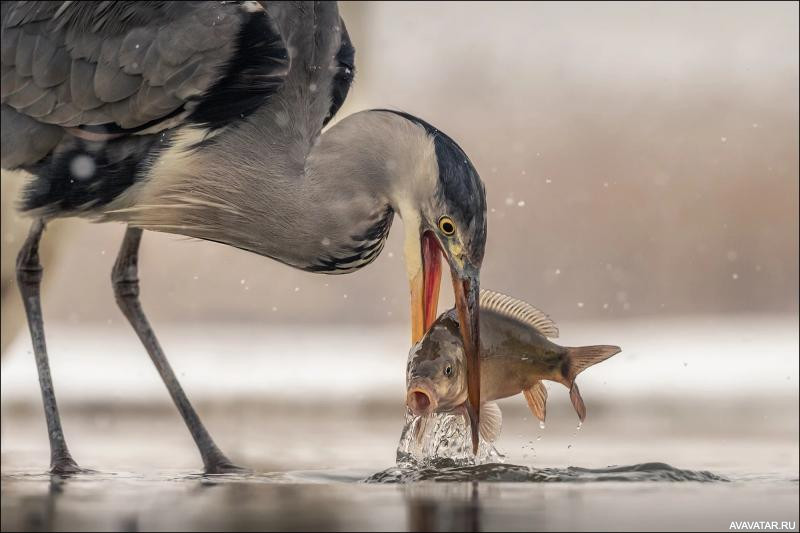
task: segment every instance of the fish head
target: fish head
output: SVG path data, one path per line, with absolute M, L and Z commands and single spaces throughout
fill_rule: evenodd
M 457 317 L 444 315 L 444 319 L 436 322 L 420 341 L 410 350 L 407 371 L 407 391 L 406 402 L 409 409 L 416 415 L 423 416 L 435 412 L 449 411 L 464 403 L 467 397 L 466 362 L 463 344 L 459 335 Z

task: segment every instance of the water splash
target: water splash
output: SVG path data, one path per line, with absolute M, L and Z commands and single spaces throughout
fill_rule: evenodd
M 698 482 L 728 482 L 729 478 L 706 471 L 696 471 L 679 469 L 664 463 L 653 462 L 624 466 L 617 466 L 595 469 L 573 467 L 563 468 L 536 468 L 507 464 L 486 464 L 466 466 L 443 466 L 418 469 L 394 467 L 372 475 L 364 481 L 368 483 L 407 483 L 421 481 L 441 481 L 448 482 L 459 481 L 518 482 Z
M 472 453 L 471 429 L 464 416 L 452 412 L 436 413 L 423 417 L 417 416 L 407 410 L 405 424 L 398 447 L 396 461 L 399 468 L 416 468 L 466 466 L 488 463 L 502 463 L 506 458 L 491 444 L 479 438 L 479 448 L 477 456 Z

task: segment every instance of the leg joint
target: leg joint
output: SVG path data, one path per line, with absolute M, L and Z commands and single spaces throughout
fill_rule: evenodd
M 16 260 L 16 275 L 18 283 L 21 287 L 34 287 L 40 284 L 43 270 L 39 259 L 38 246 L 44 227 L 43 221 L 37 220 L 32 224 L 30 232 L 18 254 Z
M 20 286 L 29 287 L 37 287 L 40 285 L 43 275 L 43 271 L 42 266 L 37 262 L 32 264 L 19 261 L 17 262 L 16 275 L 17 281 Z
M 112 282 L 115 295 L 118 301 L 122 299 L 138 298 L 140 290 L 139 289 L 139 280 L 136 274 L 135 267 L 131 273 L 129 269 L 123 269 L 123 272 L 119 272 L 116 267 L 112 272 Z

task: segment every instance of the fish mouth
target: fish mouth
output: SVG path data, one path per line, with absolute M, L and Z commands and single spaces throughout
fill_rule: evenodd
M 409 409 L 417 416 L 424 416 L 434 412 L 438 404 L 436 397 L 431 388 L 422 383 L 418 383 L 410 387 L 407 393 L 406 402 Z

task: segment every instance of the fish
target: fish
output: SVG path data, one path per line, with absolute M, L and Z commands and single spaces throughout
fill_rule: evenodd
M 480 366 L 481 400 L 479 433 L 487 442 L 494 442 L 501 432 L 502 414 L 495 401 L 522 393 L 532 414 L 541 421 L 545 421 L 548 392 L 543 380 L 558 382 L 568 387 L 572 404 L 581 422 L 586 419 L 586 408 L 575 379 L 584 370 L 619 353 L 622 348 L 611 345 L 569 347 L 561 346 L 548 339 L 558 338 L 558 327 L 548 315 L 524 301 L 483 288 L 480 293 Z M 466 362 L 456 309 L 450 309 L 439 316 L 422 339 L 411 348 L 406 369 L 406 405 L 415 416 L 428 417 L 433 414 L 452 411 L 460 413 L 468 420 Z M 424 418 L 417 427 L 422 428 L 426 426 Z

